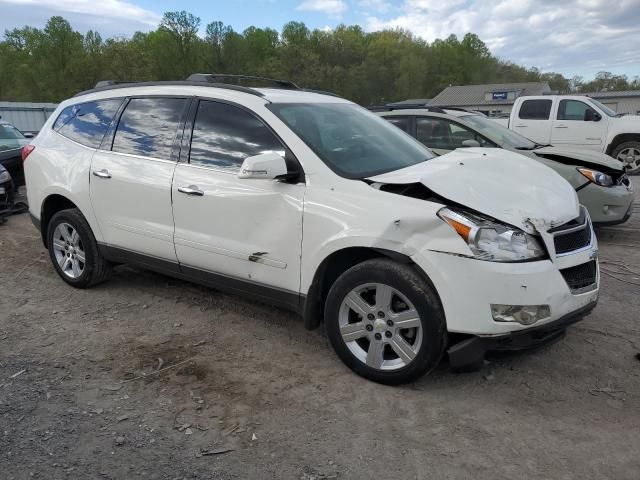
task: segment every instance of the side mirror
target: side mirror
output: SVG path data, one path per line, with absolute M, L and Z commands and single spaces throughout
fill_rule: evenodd
M 28 132 L 24 133 L 23 134 L 23 135 L 25 138 L 29 138 L 30 139 L 35 137 L 36 136 L 32 133 Z
M 467 139 L 462 142 L 462 147 L 468 148 L 473 147 L 479 147 L 481 146 L 479 142 L 477 140 L 471 139 Z
M 285 159 L 278 153 L 273 152 L 247 157 L 243 162 L 237 177 L 243 179 L 267 179 L 271 180 L 275 179 L 286 178 L 289 173 Z
M 601 120 L 602 118 L 600 114 L 594 110 L 588 108 L 585 112 L 584 117 L 584 121 L 592 121 L 597 122 Z

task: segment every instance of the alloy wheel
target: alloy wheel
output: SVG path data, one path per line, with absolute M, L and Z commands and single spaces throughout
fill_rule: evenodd
M 353 355 L 371 368 L 389 371 L 405 367 L 413 361 L 419 352 L 423 339 L 423 329 L 419 314 L 414 306 L 402 293 L 388 285 L 380 283 L 367 283 L 359 286 L 350 291 L 343 300 L 339 312 L 339 326 L 342 339 Z
M 61 223 L 54 229 L 53 240 L 53 248 L 56 260 L 60 268 L 64 275 L 72 279 L 76 279 L 80 277 L 84 271 L 86 258 L 83 244 L 78 233 L 74 227 L 67 223 Z
M 617 159 L 622 162 L 625 169 L 629 174 L 638 173 L 640 170 L 640 148 L 630 147 L 622 150 L 617 154 Z

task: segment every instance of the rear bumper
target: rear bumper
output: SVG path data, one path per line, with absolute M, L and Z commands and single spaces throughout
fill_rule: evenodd
M 569 313 L 558 319 L 539 326 L 495 336 L 474 336 L 453 345 L 447 351 L 451 367 L 456 370 L 476 370 L 481 367 L 485 356 L 488 351 L 515 351 L 535 348 L 552 342 L 562 337 L 567 327 L 581 320 L 591 312 L 598 302 L 594 301 L 579 309 Z

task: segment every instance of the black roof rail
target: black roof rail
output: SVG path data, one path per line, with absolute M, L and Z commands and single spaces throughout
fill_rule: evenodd
M 281 80 L 257 76 L 197 73 L 189 76 L 186 80 L 180 81 L 136 81 L 104 80 L 97 82 L 94 88 L 80 92 L 73 96 L 78 96 L 101 91 L 123 88 L 150 86 L 202 86 L 219 88 L 233 90 L 258 96 L 264 97 L 265 95 L 254 87 L 240 85 L 236 82 L 247 81 L 265 82 L 274 84 L 276 88 L 280 88 L 288 90 L 294 90 L 340 97 L 335 93 L 311 89 L 301 88 L 291 81 Z M 225 80 L 235 81 L 235 83 L 227 83 Z
M 114 80 L 100 80 L 102 81 L 98 81 L 95 85 L 94 88 L 99 88 L 118 85 L 125 84 L 126 84 L 141 83 L 137 81 L 132 81 L 124 80 L 126 81 Z
M 420 109 L 429 111 L 435 113 L 446 113 L 442 108 L 423 104 L 388 104 L 380 106 L 371 106 L 367 108 L 372 111 L 384 111 L 405 110 Z
M 473 111 L 466 108 L 454 106 L 445 106 L 441 105 L 437 107 L 440 108 L 444 110 L 450 110 L 467 112 L 471 113 Z
M 264 94 L 255 89 L 238 85 L 219 83 L 211 83 L 200 81 L 149 81 L 131 82 L 111 81 L 110 80 L 98 82 L 94 88 L 77 93 L 73 97 L 98 92 L 123 88 L 151 86 L 189 86 L 212 87 L 233 90 L 258 96 L 264 98 Z
M 246 75 L 222 74 L 197 73 L 189 75 L 186 81 L 195 81 L 211 83 L 226 83 L 225 80 L 235 81 L 236 84 L 242 81 L 250 81 L 271 83 L 275 85 L 279 88 L 302 90 L 294 82 L 266 77 Z

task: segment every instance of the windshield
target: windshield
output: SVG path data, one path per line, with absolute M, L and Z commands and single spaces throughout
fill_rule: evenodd
M 267 106 L 327 164 L 335 173 L 348 178 L 364 178 L 404 168 L 432 158 L 436 155 L 423 145 L 396 127 L 359 106 L 352 104 L 330 103 L 298 104 L 287 103 L 283 104 L 271 104 Z
M 461 117 L 464 121 L 472 126 L 480 133 L 485 135 L 490 139 L 497 142 L 502 146 L 506 145 L 519 150 L 532 150 L 537 147 L 537 144 L 523 136 L 497 123 L 496 121 L 481 115 L 474 114 Z
M 23 136 L 21 132 L 11 125 L 4 124 L 0 124 L 0 150 L 8 150 L 20 148 L 28 143 L 28 140 Z
M 589 99 L 590 101 L 607 115 L 611 117 L 618 117 L 623 115 L 617 113 L 608 107 L 594 99 Z

